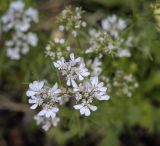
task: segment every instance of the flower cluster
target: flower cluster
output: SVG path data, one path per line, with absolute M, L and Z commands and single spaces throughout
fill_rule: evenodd
M 108 34 L 107 32 L 101 31 L 97 31 L 94 29 L 90 31 L 90 37 L 91 35 L 90 39 L 91 37 L 89 44 L 90 42 L 90 47 L 86 49 L 86 53 L 91 53 L 95 52 L 97 53 L 101 52 L 102 54 L 102 52 L 108 54 L 114 54 L 116 49 L 118 49 L 118 45 L 116 44 L 117 42 L 112 39 Z
M 84 12 L 80 7 L 76 7 L 74 13 L 71 9 L 71 7 L 65 7 L 67 8 L 63 10 L 61 15 L 58 19 L 59 25 L 59 30 L 62 31 L 66 30 L 67 31 L 71 31 L 72 35 L 75 37 L 77 37 L 79 33 L 81 28 L 85 28 L 86 26 L 86 22 L 84 21 L 82 21 L 82 15 Z
M 86 48 L 86 53 L 92 53 L 96 52 L 97 53 L 102 52 L 106 54 L 110 54 L 115 56 L 118 57 L 131 57 L 131 53 L 129 49 L 133 45 L 132 42 L 133 40 L 131 36 L 130 36 L 126 39 L 122 37 L 120 37 L 120 33 L 125 29 L 127 25 L 126 21 L 122 19 L 117 17 L 116 15 L 113 15 L 101 21 L 102 26 L 102 30 L 97 31 L 97 30 L 94 29 L 90 31 L 90 43 L 89 41 L 90 46 L 87 50 Z
M 59 59 L 64 55 L 71 51 L 71 47 L 67 44 L 64 38 L 60 38 L 56 37 L 53 41 L 50 41 L 50 44 L 46 46 L 45 50 L 46 50 L 45 52 L 47 56 L 49 56 L 53 61 Z
M 74 98 L 75 104 L 73 107 L 74 109 L 79 110 L 81 115 L 90 116 L 91 112 L 97 110 L 97 106 L 91 105 L 95 98 L 96 99 L 101 101 L 104 100 L 109 100 L 110 97 L 107 94 L 107 89 L 104 85 L 103 83 L 98 81 L 98 76 L 96 76 L 88 78 L 90 74 L 88 70 L 85 66 L 85 64 L 82 58 L 81 57 L 75 58 L 73 52 L 70 56 L 70 57 L 69 61 L 66 61 L 64 57 L 62 57 L 54 63 L 55 68 L 60 71 L 61 76 L 63 77 L 60 79 L 64 81 L 64 85 L 59 89 L 57 83 L 52 87 L 47 86 L 44 81 L 35 81 L 29 85 L 29 89 L 26 94 L 29 98 L 29 102 L 32 106 L 31 105 L 31 109 L 35 109 L 40 106 L 43 109 L 36 115 L 35 119 L 37 120 L 37 124 L 42 124 L 43 129 L 48 130 L 51 126 L 55 126 L 60 121 L 59 117 L 57 120 L 57 113 L 59 110 L 58 106 L 63 104 L 68 101 Z M 65 80 L 62 79 L 65 78 Z
M 102 64 L 101 60 L 100 60 L 102 56 L 100 54 L 97 58 L 96 56 L 92 61 L 92 59 L 88 60 L 87 65 L 91 70 L 91 76 L 99 76 L 102 72 Z
M 127 25 L 126 21 L 120 18 L 119 19 L 116 15 L 112 15 L 107 18 L 103 20 L 102 19 L 101 25 L 102 23 L 102 28 L 107 31 L 110 35 L 116 38 L 120 37 L 119 36 L 119 33 L 127 27 Z
M 60 97 L 61 91 L 62 90 L 58 89 L 58 85 L 57 83 L 52 87 L 47 86 L 45 82 L 43 81 L 35 81 L 29 85 L 29 89 L 26 94 L 27 94 L 28 97 L 30 97 L 29 102 L 32 106 L 29 108 L 33 109 L 37 109 L 35 108 L 40 107 L 43 109 L 35 116 L 36 121 L 37 119 L 38 124 L 42 124 L 44 129 L 47 130 L 53 125 L 54 126 L 56 126 L 59 121 L 59 119 L 56 115 L 59 110 L 57 102 L 58 103 L 61 99 Z
M 23 2 L 21 1 L 16 1 L 11 3 L 9 9 L 7 13 L 2 16 L 1 20 L 2 24 L 2 31 L 4 32 L 8 32 L 10 31 L 12 35 L 10 40 L 6 41 L 5 45 L 7 49 L 7 56 L 12 59 L 19 60 L 21 56 L 21 54 L 26 54 L 29 50 L 30 46 L 36 46 L 38 41 L 37 35 L 35 33 L 29 32 L 28 31 L 31 26 L 31 22 L 33 22 L 37 23 L 38 21 L 38 13 L 36 9 L 32 8 L 25 9 L 25 6 Z
M 129 74 L 125 74 L 123 70 L 117 70 L 113 79 L 112 85 L 113 89 L 114 87 L 116 91 L 117 90 L 116 94 L 119 95 L 124 95 L 130 97 L 132 96 L 132 92 L 136 90 L 135 89 L 139 87 L 139 84 L 138 83 L 131 73 Z
M 61 57 L 57 62 L 54 62 L 54 66 L 61 72 L 62 76 L 65 76 L 67 83 L 68 86 L 72 86 L 71 85 L 74 87 L 76 86 L 76 82 L 74 81 L 79 80 L 80 80 L 80 81 L 84 79 L 85 76 L 86 78 L 89 74 L 88 69 L 86 68 L 82 58 L 78 57 L 80 58 L 76 58 L 75 59 L 74 54 L 70 54 L 70 61 L 68 62 L 63 58 L 65 57 Z
M 42 125 L 43 130 L 48 130 L 51 126 L 56 126 L 60 120 L 60 109 L 62 105 L 69 107 L 64 103 L 69 102 L 72 109 L 79 110 L 81 115 L 90 116 L 92 112 L 97 110 L 98 108 L 95 101 L 106 101 L 110 99 L 108 92 L 112 93 L 112 89 L 117 88 L 116 93 L 120 91 L 125 95 L 129 97 L 132 95 L 132 91 L 139 86 L 131 74 L 125 76 L 123 71 L 111 70 L 111 76 L 107 78 L 107 70 L 103 71 L 103 67 L 105 67 L 102 62 L 106 59 L 104 55 L 107 54 L 115 55 L 117 57 L 130 57 L 131 53 L 127 48 L 132 46 L 132 40 L 131 36 L 126 39 L 120 36 L 120 32 L 127 26 L 125 21 L 114 16 L 105 20 L 105 23 L 103 19 L 103 29 L 98 30 L 94 29 L 90 29 L 90 36 L 89 41 L 87 39 L 83 39 L 85 44 L 88 49 L 82 49 L 81 42 L 81 35 L 79 35 L 81 28 L 86 26 L 86 23 L 82 20 L 82 16 L 83 12 L 80 8 L 76 8 L 74 13 L 68 6 L 62 13 L 58 20 L 59 24 L 59 29 L 64 33 L 61 38 L 56 37 L 47 45 L 46 50 L 46 55 L 50 57 L 53 63 L 55 69 L 56 81 L 57 83 L 52 87 L 48 86 L 46 82 L 42 81 L 35 81 L 29 85 L 29 90 L 27 91 L 27 95 L 29 98 L 29 102 L 31 105 L 31 109 L 36 109 L 38 106 L 39 113 L 34 117 L 38 125 Z M 112 65 L 112 60 L 109 60 L 111 67 Z M 103 82 L 99 81 L 102 80 L 107 84 L 105 86 Z M 69 37 L 78 37 L 71 39 Z M 88 41 L 90 46 L 88 47 Z M 79 56 L 81 57 L 74 57 Z

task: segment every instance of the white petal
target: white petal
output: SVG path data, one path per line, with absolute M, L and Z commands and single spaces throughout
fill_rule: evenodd
M 70 79 L 67 80 L 67 85 L 70 86 L 71 84 Z
M 42 87 L 44 86 L 44 81 L 40 81 L 38 84 L 38 88 L 39 90 L 43 88 Z
M 101 96 L 99 100 L 109 100 L 110 98 L 110 96 L 106 95 L 102 96 Z
M 79 80 L 82 81 L 84 79 L 79 73 Z
M 53 93 L 57 94 L 61 92 L 61 91 L 62 90 L 58 89 Z
M 58 112 L 60 110 L 56 107 L 53 107 L 52 110 L 52 112 Z
M 100 87 L 99 90 L 103 92 L 106 92 L 107 88 L 105 87 Z
M 73 87 L 76 88 L 77 88 L 77 85 L 75 81 L 73 80 L 71 80 L 72 84 Z
M 74 54 L 72 52 L 70 55 L 71 60 L 74 61 Z
M 98 83 L 98 77 L 96 75 L 95 77 L 91 77 L 91 82 L 93 86 L 96 86 Z
M 55 62 L 53 63 L 56 68 L 60 67 L 59 66 L 59 64 Z
M 80 62 L 81 60 L 81 58 L 79 57 L 75 59 L 75 62 Z
M 42 116 L 46 114 L 46 110 L 43 110 L 39 112 L 38 115 L 41 116 Z
M 58 84 L 56 82 L 55 85 L 52 87 L 53 91 L 56 91 L 57 87 L 58 89 Z
M 97 107 L 93 105 L 89 105 L 89 107 L 92 111 L 96 111 L 97 109 Z
M 85 107 L 82 107 L 80 110 L 80 114 L 82 115 L 85 114 Z
M 56 116 L 55 112 L 54 114 L 53 112 L 51 115 L 52 118 L 55 118 Z
M 85 116 L 90 116 L 91 113 L 88 107 L 85 107 Z
M 34 99 L 29 99 L 28 103 L 29 102 L 31 104 L 36 103 L 36 100 Z
M 38 105 L 39 104 L 34 104 L 29 108 L 32 109 L 36 109 Z
M 91 73 L 88 72 L 85 72 L 81 73 L 81 74 L 86 77 L 87 76 Z
M 51 112 L 49 111 L 46 112 L 46 116 L 48 119 L 51 115 Z
M 35 95 L 37 93 L 33 91 L 31 91 L 30 90 L 26 92 L 26 95 L 29 97 L 31 97 Z
M 74 107 L 74 109 L 78 110 L 82 108 L 83 106 L 80 104 L 72 106 Z

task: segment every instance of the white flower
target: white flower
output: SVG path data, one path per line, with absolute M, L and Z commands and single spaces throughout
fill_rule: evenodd
M 75 87 L 74 86 L 74 91 L 77 92 L 78 92 L 83 96 L 81 97 L 92 98 L 90 99 L 95 98 L 102 101 L 103 100 L 109 100 L 110 97 L 106 94 L 107 88 L 103 86 L 103 82 L 99 83 L 98 81 L 98 77 L 91 77 L 89 81 L 85 81 L 85 82 L 79 84 L 79 86 Z M 79 96 L 81 95 L 75 94 Z M 78 98 L 77 96 L 76 98 Z
M 38 15 L 38 11 L 37 10 L 33 8 L 28 8 L 30 9 L 27 9 L 25 13 L 28 18 L 29 16 L 30 22 L 32 20 L 37 23 L 39 20 Z
M 27 96 L 31 97 L 40 92 L 42 88 L 44 85 L 44 81 L 34 81 L 34 82 L 29 84 L 29 90 L 26 92 Z
M 129 57 L 127 58 L 131 57 L 131 52 L 127 49 L 120 49 L 119 51 L 118 49 L 117 56 L 120 57 Z
M 21 56 L 21 54 L 26 54 L 29 50 L 29 45 L 34 46 L 36 46 L 38 41 L 38 40 L 37 36 L 33 33 L 29 32 L 28 34 L 27 31 L 29 30 L 32 21 L 37 22 L 38 22 L 38 11 L 32 8 L 25 9 L 25 4 L 21 1 L 16 1 L 11 3 L 9 9 L 2 17 L 2 31 L 5 32 L 11 31 L 12 39 L 6 42 L 7 56 L 15 60 L 19 60 Z M 11 43 L 8 43 L 9 42 Z
M 43 103 L 43 100 L 40 96 L 36 97 L 38 96 L 33 96 L 29 99 L 29 103 L 33 105 L 29 108 L 34 109 L 35 109 Z
M 76 74 L 78 75 L 80 81 L 84 79 L 84 77 L 90 76 L 88 75 L 91 73 L 89 73 L 87 68 L 86 68 L 84 63 L 82 61 L 79 66 L 76 70 Z
M 10 8 L 15 10 L 19 11 L 23 10 L 24 6 L 24 3 L 21 1 L 14 1 L 16 2 L 12 2 L 10 5 Z
M 60 110 L 55 106 L 52 107 L 48 105 L 45 105 L 42 110 L 37 114 L 40 116 L 45 116 L 47 118 L 52 117 L 53 119 L 56 115 L 56 113 Z
M 21 1 L 16 1 L 18 2 L 13 2 L 11 3 L 8 11 L 2 18 L 2 23 L 4 24 L 3 26 L 3 30 L 6 31 L 10 30 L 11 28 L 15 28 L 17 30 L 23 31 L 23 32 L 27 31 L 30 27 L 30 23 L 31 21 L 38 22 L 38 14 L 37 10 L 33 9 L 34 8 L 30 8 L 26 10 L 25 10 L 24 6 L 25 6 L 23 2 Z
M 113 16 L 110 16 L 107 18 L 103 20 L 102 19 L 101 25 L 102 23 L 102 28 L 108 32 L 110 34 L 116 38 L 119 36 L 119 32 L 126 28 L 127 25 L 125 20 L 122 19 L 117 17 L 116 15 L 111 15 Z
M 59 26 L 59 30 L 62 31 L 66 30 L 68 32 L 72 32 L 70 33 L 74 36 L 72 37 L 77 37 L 79 34 L 80 30 L 84 28 L 87 25 L 85 21 L 82 20 L 82 16 L 83 12 L 81 8 L 76 7 L 74 12 L 72 12 L 71 8 L 68 7 L 62 11 L 61 16 L 60 18 L 59 16 L 59 21 L 60 19 L 59 24 L 60 24 Z
M 29 24 L 28 20 L 24 20 L 21 22 L 14 22 L 16 23 L 15 26 L 15 30 L 16 28 L 18 32 L 19 30 L 23 32 L 26 32 L 30 27 L 30 22 Z
M 60 120 L 60 118 L 58 117 L 51 118 L 47 118 L 43 116 L 35 115 L 37 116 L 34 116 L 35 121 L 36 119 L 37 125 L 42 125 L 42 128 L 46 131 L 48 131 L 51 126 L 52 126 L 56 127 L 58 123 Z
M 58 102 L 59 100 L 58 101 L 59 95 L 60 92 L 61 94 L 61 90 L 59 89 L 58 88 L 58 84 L 56 83 L 53 87 L 48 90 L 48 95 L 51 99 L 53 102 Z
M 67 67 L 67 65 L 65 60 L 62 56 L 59 61 L 58 59 L 58 61 L 53 63 L 55 67 L 59 70 L 65 70 Z
M 75 59 L 73 52 L 72 54 L 71 52 L 70 57 L 72 65 L 74 65 L 82 60 L 81 59 L 80 57 L 79 57 Z
M 19 48 L 7 48 L 7 56 L 11 58 L 12 59 L 17 60 L 21 59 L 20 58 Z
M 88 26 L 87 25 L 87 24 L 84 20 L 81 25 L 84 27 Z
M 96 91 L 95 92 L 95 97 L 99 100 L 109 100 L 110 97 L 107 95 L 106 96 L 107 87 L 102 86 L 104 85 L 103 82 L 99 83 L 98 81 L 98 77 L 91 77 L 90 81 L 91 81 L 92 86 L 92 90 Z
M 96 57 L 93 62 L 93 63 L 90 64 L 90 66 L 92 70 L 92 76 L 99 76 L 101 74 L 102 70 L 102 63 L 98 57 Z
M 12 39 L 5 42 L 5 45 L 7 49 L 7 56 L 11 58 L 11 59 L 15 59 L 16 60 L 20 59 L 20 55 L 22 54 L 26 54 L 29 50 L 29 45 L 34 46 L 38 45 L 37 44 L 38 39 L 36 35 L 36 34 L 30 32 L 28 33 L 24 33 L 20 31 L 17 31 L 12 34 Z
M 30 31 L 27 35 L 27 40 L 29 45 L 30 43 L 30 45 L 35 47 L 36 45 L 37 47 L 38 39 L 38 38 L 36 34 L 31 32 Z
M 41 124 L 43 129 L 46 131 L 48 131 L 48 130 L 51 126 L 51 124 L 50 119 L 46 118 L 45 117 L 36 115 L 37 116 L 34 116 L 35 121 L 36 120 L 37 125 L 40 125 Z
M 60 118 L 58 117 L 53 117 L 55 118 L 51 118 L 51 122 L 54 127 L 56 127 L 58 124 L 60 120 Z
M 21 50 L 22 54 L 26 54 L 29 50 L 29 47 L 27 43 L 25 43 L 22 45 L 22 49 Z
M 75 37 L 77 37 L 77 32 L 76 31 L 72 31 L 72 35 Z
M 97 107 L 93 105 L 89 104 L 89 102 L 85 100 L 82 100 L 82 103 L 77 105 L 72 106 L 77 110 L 80 110 L 80 113 L 81 115 L 90 116 L 91 112 L 92 111 L 96 111 L 97 109 Z
M 60 25 L 59 28 L 60 31 L 64 31 L 65 27 L 62 25 Z
M 65 76 L 66 77 L 67 85 L 70 86 L 76 87 L 77 86 L 75 81 L 78 79 L 80 80 L 80 81 L 84 79 L 84 77 L 88 76 L 89 74 L 88 69 L 86 68 L 84 63 L 80 57 L 76 58 L 75 58 L 73 53 L 71 53 L 70 56 L 70 60 L 68 62 L 62 57 L 56 62 L 54 62 L 54 66 L 59 70 L 61 71 L 62 76 Z

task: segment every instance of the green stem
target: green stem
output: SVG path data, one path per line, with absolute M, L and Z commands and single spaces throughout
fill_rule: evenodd
M 59 73 L 59 71 L 57 69 L 56 72 L 58 79 L 58 83 L 61 87 L 61 79 Z
M 85 51 L 86 50 L 82 49 L 80 41 L 79 37 L 77 36 L 76 38 L 78 46 L 80 50 L 83 50 L 83 53 L 85 53 Z

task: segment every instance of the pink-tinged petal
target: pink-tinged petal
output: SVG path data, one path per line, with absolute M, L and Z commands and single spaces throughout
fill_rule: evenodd
M 93 105 L 89 105 L 89 107 L 92 111 L 96 111 L 97 109 L 97 107 Z
M 74 109 L 78 110 L 82 108 L 83 106 L 80 104 L 72 106 L 74 107 Z
M 85 107 L 85 116 L 90 116 L 91 113 L 88 107 Z
M 36 109 L 38 105 L 39 104 L 34 104 L 29 108 L 32 109 Z

